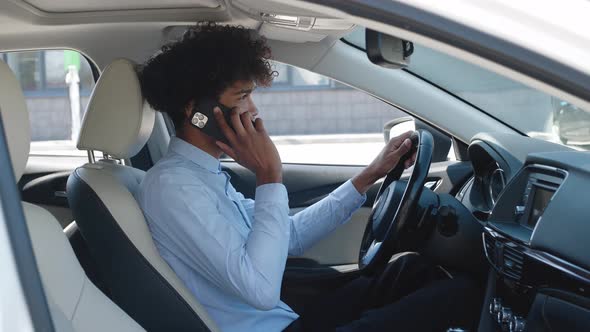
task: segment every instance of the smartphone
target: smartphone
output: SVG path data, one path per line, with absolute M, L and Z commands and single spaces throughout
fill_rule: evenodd
M 214 115 L 214 108 L 219 107 L 228 125 L 232 128 L 230 119 L 231 109 L 225 106 L 213 99 L 203 98 L 202 100 L 195 104 L 191 115 L 190 122 L 193 126 L 201 130 L 206 134 L 220 141 L 227 143 L 227 140 L 223 134 Z

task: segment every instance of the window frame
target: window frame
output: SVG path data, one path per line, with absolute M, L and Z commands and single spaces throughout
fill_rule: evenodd
M 353 89 L 352 87 L 342 84 L 338 85 L 334 79 L 328 78 L 330 83 L 321 85 L 294 85 L 294 71 L 296 67 L 292 65 L 283 62 L 273 61 L 275 63 L 285 65 L 287 70 L 286 73 L 287 78 L 286 82 L 275 82 L 269 87 L 261 87 L 259 91 L 274 91 L 281 92 L 293 90 L 300 91 L 322 90 L 337 89 Z M 301 69 L 309 71 L 309 70 L 302 68 Z M 313 73 L 319 75 L 321 74 Z

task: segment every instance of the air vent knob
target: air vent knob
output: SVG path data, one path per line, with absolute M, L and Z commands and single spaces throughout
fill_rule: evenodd
M 499 312 L 497 317 L 498 323 L 503 325 L 508 326 L 512 320 L 513 316 L 512 309 L 507 307 L 502 307 L 501 311 Z
M 490 314 L 495 315 L 497 315 L 500 311 L 502 308 L 502 299 L 500 298 L 493 298 L 490 304 L 489 309 Z
M 519 316 L 514 316 L 511 321 L 509 327 L 509 331 L 512 332 L 523 332 L 525 329 L 526 322 L 524 318 Z

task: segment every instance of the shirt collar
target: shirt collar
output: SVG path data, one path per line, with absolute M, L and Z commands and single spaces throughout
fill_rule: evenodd
M 181 155 L 186 158 L 193 162 L 199 166 L 209 171 L 215 173 L 219 173 L 221 170 L 220 160 L 216 158 L 195 146 L 177 137 L 173 136 L 170 141 L 169 146 L 169 150 Z

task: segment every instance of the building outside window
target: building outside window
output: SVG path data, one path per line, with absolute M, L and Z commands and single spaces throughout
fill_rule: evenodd
M 69 87 L 66 81 L 66 75 L 68 71 L 68 66 L 76 66 L 80 80 L 79 84 L 80 98 L 80 119 L 82 118 L 91 92 L 94 85 L 94 79 L 90 65 L 86 59 L 80 53 L 70 50 L 48 50 L 43 51 L 8 52 L 0 54 L 0 58 L 8 64 L 18 79 L 26 99 L 31 123 L 31 129 L 32 141 L 54 141 L 71 140 L 72 130 L 72 118 L 69 95 Z
M 91 66 L 84 56 L 74 50 L 45 50 L 43 51 L 32 51 L 0 53 L 0 59 L 7 63 L 19 81 L 24 94 L 29 115 L 31 134 L 31 143 L 28 163 L 32 167 L 40 163 L 44 165 L 51 164 L 64 169 L 71 169 L 87 162 L 86 152 L 77 150 L 76 146 L 76 131 L 84 114 L 94 83 Z M 71 100 L 69 84 L 65 80 L 70 66 L 74 66 L 79 76 L 78 88 L 72 87 L 79 93 L 74 93 Z M 78 100 L 78 118 L 74 119 L 75 114 L 72 110 Z

